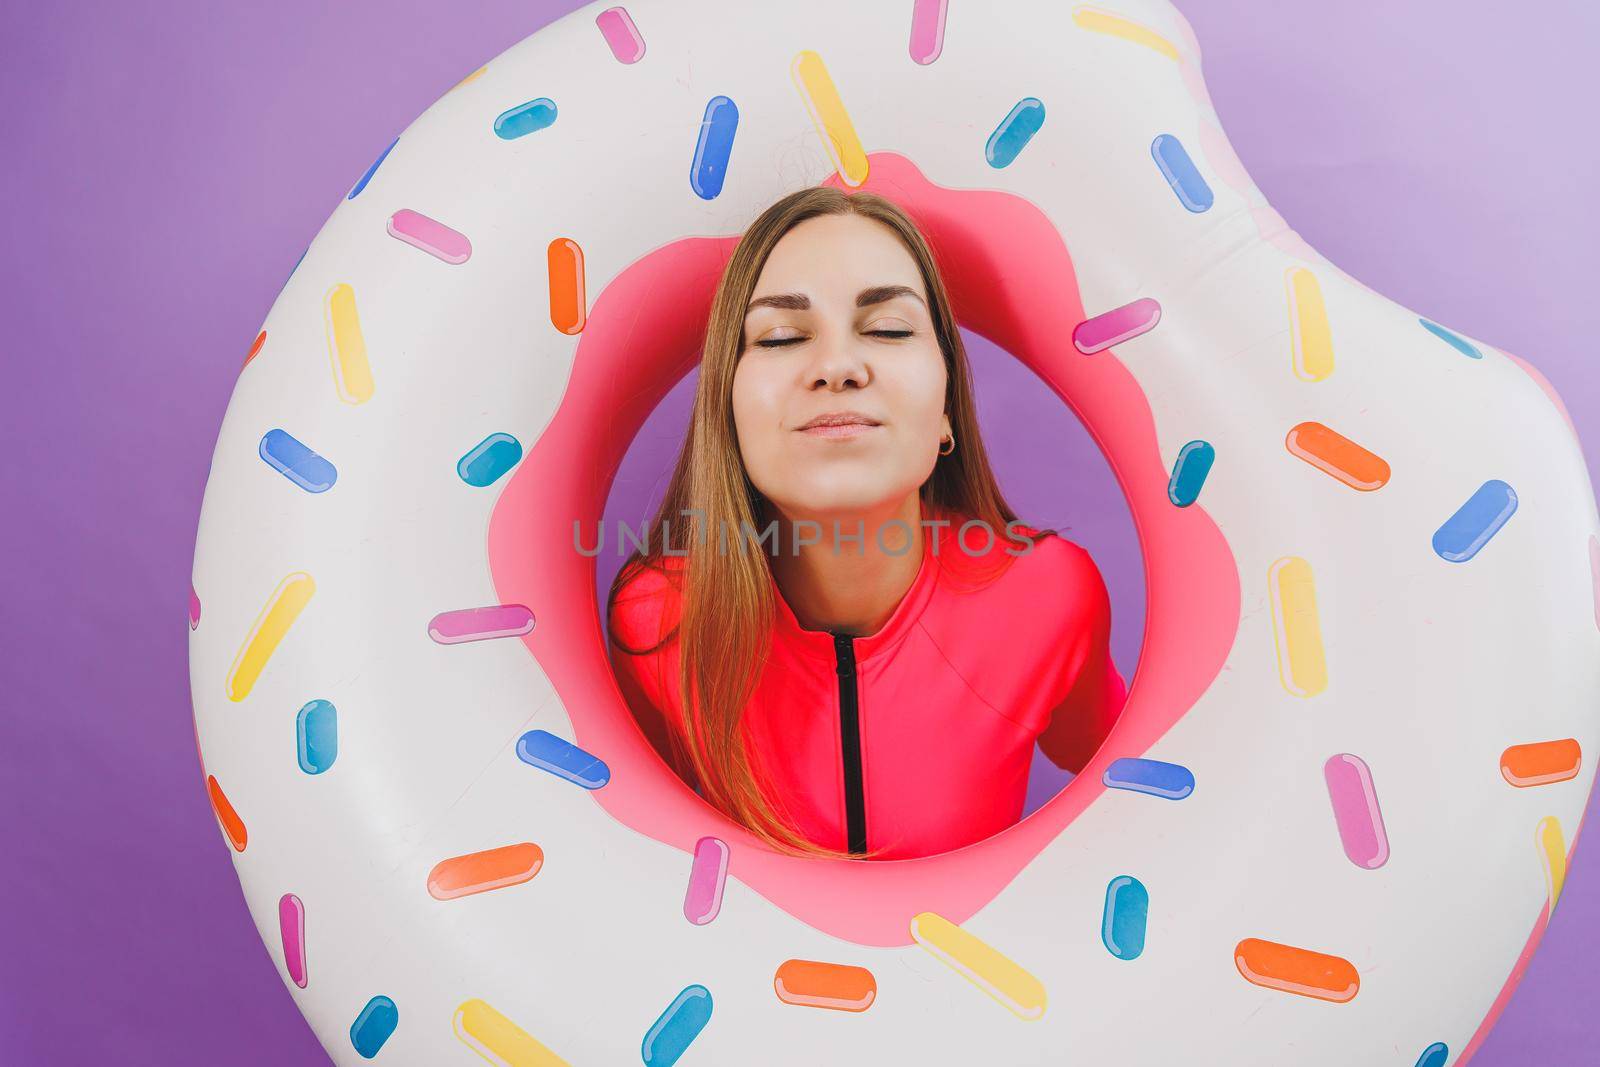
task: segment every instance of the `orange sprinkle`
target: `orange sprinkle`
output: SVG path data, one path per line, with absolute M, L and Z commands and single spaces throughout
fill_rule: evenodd
M 550 316 L 553 325 L 563 333 L 571 335 L 581 332 L 585 324 L 586 308 L 584 261 L 581 247 L 572 239 L 558 238 L 550 242 L 547 251 Z
M 1558 740 L 1509 746 L 1502 754 L 1500 769 L 1506 780 L 1514 786 L 1527 787 L 1572 779 L 1578 774 L 1581 764 L 1581 746 L 1574 737 Z
M 1309 421 L 1298 424 L 1289 431 L 1285 443 L 1289 452 L 1357 490 L 1370 491 L 1382 487 L 1390 478 L 1390 467 L 1385 460 L 1321 423 Z
M 259 353 L 263 348 L 267 335 L 266 331 L 262 329 L 250 347 L 245 358 L 244 362 L 241 366 L 241 370 L 251 362 Z
M 220 823 L 235 850 L 241 852 L 245 850 L 247 842 L 247 831 L 245 825 L 231 804 L 214 776 L 207 775 L 207 786 L 211 804 Z
M 428 876 L 427 885 L 430 895 L 439 900 L 447 900 L 523 883 L 534 877 L 542 866 L 544 855 L 540 847 L 532 843 L 519 843 L 446 859 L 436 864 Z
M 862 967 L 796 959 L 789 959 L 779 966 L 774 978 L 774 985 L 778 998 L 785 1003 L 857 1012 L 865 1011 L 876 998 L 876 982 L 871 972 Z
M 1240 973 L 1250 982 L 1262 987 L 1342 1003 L 1353 999 L 1359 989 L 1359 976 L 1352 963 L 1340 957 L 1260 939 L 1245 938 L 1235 948 L 1235 962 Z

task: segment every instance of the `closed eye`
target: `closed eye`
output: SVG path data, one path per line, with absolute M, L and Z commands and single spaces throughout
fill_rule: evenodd
M 756 346 L 766 348 L 774 348 L 787 346 L 806 339 L 797 337 L 795 338 L 783 338 L 762 340 L 755 342 Z M 867 335 L 888 337 L 894 339 L 899 339 L 911 336 L 913 331 L 907 330 L 870 330 Z

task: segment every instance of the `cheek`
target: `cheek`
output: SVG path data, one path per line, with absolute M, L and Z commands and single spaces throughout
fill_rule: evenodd
M 731 403 L 735 426 L 741 450 L 747 457 L 758 454 L 771 447 L 774 434 L 773 428 L 781 417 L 778 407 L 776 385 L 768 377 L 744 361 L 736 369 L 731 391 Z
M 941 417 L 944 412 L 947 374 L 941 357 L 936 350 L 924 358 L 895 365 L 882 378 L 891 412 L 902 428 L 920 436 L 937 435 L 942 426 Z

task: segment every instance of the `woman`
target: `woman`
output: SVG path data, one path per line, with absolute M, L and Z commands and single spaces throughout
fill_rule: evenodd
M 1104 582 L 1087 552 L 1067 539 L 1016 522 L 997 485 L 980 440 L 966 357 L 941 277 L 922 234 L 894 204 L 876 195 L 816 186 L 791 194 L 764 211 L 736 245 L 713 299 L 691 421 L 682 452 L 645 546 L 626 561 L 608 595 L 612 665 L 625 698 L 655 748 L 705 799 L 781 851 L 813 856 L 905 858 L 947 851 L 991 835 L 1020 819 L 1034 744 L 1058 765 L 1077 772 L 1093 754 L 1121 711 L 1126 688 L 1109 654 L 1110 610 Z M 686 715 L 683 692 L 699 697 Z

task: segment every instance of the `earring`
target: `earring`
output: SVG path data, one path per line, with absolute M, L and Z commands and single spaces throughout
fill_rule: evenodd
M 955 448 L 955 442 L 953 434 L 941 439 L 941 446 L 947 443 L 949 448 L 941 447 L 938 453 L 942 456 L 946 456 L 952 453 Z

